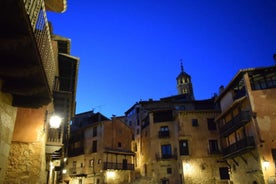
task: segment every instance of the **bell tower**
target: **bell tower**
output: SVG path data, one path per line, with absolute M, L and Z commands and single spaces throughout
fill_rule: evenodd
M 179 75 L 178 75 L 176 79 L 177 81 L 177 85 L 178 95 L 184 95 L 184 94 L 186 95 L 186 99 L 189 100 L 194 100 L 194 96 L 192 84 L 191 80 L 191 76 L 185 72 L 184 72 L 182 60 L 181 61 L 181 71 Z

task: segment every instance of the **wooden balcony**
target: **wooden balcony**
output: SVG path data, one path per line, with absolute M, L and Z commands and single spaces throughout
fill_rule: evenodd
M 1 26 L 0 33 L 0 55 L 1 59 L 0 64 L 0 77 L 4 82 L 2 88 L 2 92 L 13 94 L 13 106 L 35 108 L 40 107 L 49 103 L 52 99 L 52 88 L 56 64 L 53 52 L 50 33 L 44 5 L 44 1 L 20 0 L 2 0 L 0 3 L 0 22 Z
M 123 163 L 109 162 L 103 162 L 103 169 L 105 170 L 109 169 L 118 170 L 134 170 L 134 164 Z
M 48 153 L 50 154 L 55 152 L 59 150 L 63 147 L 63 128 L 61 127 L 59 128 L 49 128 L 48 130 L 46 144 L 46 153 Z
M 250 121 L 250 116 L 249 111 L 242 111 L 231 120 L 219 128 L 220 134 L 222 136 L 227 136 L 238 129 L 243 126 Z
M 222 148 L 222 152 L 225 158 L 232 157 L 240 154 L 249 150 L 254 149 L 256 145 L 255 146 L 255 141 L 253 136 L 248 136 L 226 147 Z

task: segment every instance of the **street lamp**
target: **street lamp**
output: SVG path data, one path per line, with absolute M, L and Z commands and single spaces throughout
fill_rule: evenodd
M 52 115 L 50 118 L 49 122 L 50 126 L 50 128 L 55 128 L 55 129 L 60 127 L 62 119 L 60 116 L 56 115 Z

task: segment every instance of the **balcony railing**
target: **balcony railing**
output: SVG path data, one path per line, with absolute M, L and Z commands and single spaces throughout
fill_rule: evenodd
M 245 138 L 238 141 L 234 143 L 229 146 L 222 149 L 223 155 L 226 157 L 228 157 L 238 154 L 247 150 L 255 148 L 255 144 L 254 137 L 252 136 L 247 136 L 249 137 L 245 137 Z
M 234 96 L 233 97 L 234 100 L 236 100 L 246 95 L 246 91 L 244 86 L 243 88 L 235 92 Z
M 69 171 L 69 175 L 85 175 L 86 174 L 85 171 L 85 167 L 72 167 L 74 168 L 70 168 Z
M 240 113 L 231 120 L 225 124 L 221 127 L 219 128 L 220 132 L 221 137 L 222 136 L 226 136 L 230 134 L 244 125 L 248 122 L 250 121 L 250 116 L 249 111 L 241 111 Z
M 103 169 L 105 170 L 109 169 L 120 170 L 134 170 L 134 164 L 121 163 L 109 162 L 104 162 L 103 165 Z
M 25 8 L 29 18 L 34 34 L 36 40 L 36 44 L 40 54 L 44 70 L 45 70 L 45 74 L 47 78 L 50 90 L 51 91 L 52 91 L 55 73 L 54 68 L 55 70 L 55 62 L 52 45 L 51 39 L 51 35 L 45 9 L 44 1 L 42 0 L 35 1 L 31 0 L 24 0 Z
M 155 156 L 157 161 L 162 160 L 169 160 L 173 159 L 177 160 L 177 155 L 175 154 L 161 154 L 163 155 L 156 154 Z
M 63 139 L 62 133 L 62 129 L 60 128 L 49 128 L 48 133 L 47 139 L 47 143 L 51 143 L 55 144 L 57 143 L 62 144 L 62 137 Z
M 159 131 L 159 138 L 166 138 L 170 137 L 170 132 L 168 131 Z

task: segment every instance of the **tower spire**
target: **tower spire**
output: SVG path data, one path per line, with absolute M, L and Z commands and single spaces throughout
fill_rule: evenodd
M 180 59 L 181 65 L 181 73 L 185 72 L 184 71 L 183 65 L 183 61 L 184 60 Z
M 188 73 L 184 72 L 183 61 L 184 60 L 180 59 L 180 63 L 181 71 L 179 75 L 178 75 L 176 79 L 177 79 L 177 84 L 178 94 L 180 95 L 184 95 L 187 100 L 194 100 L 193 88 L 192 86 L 191 77 Z

